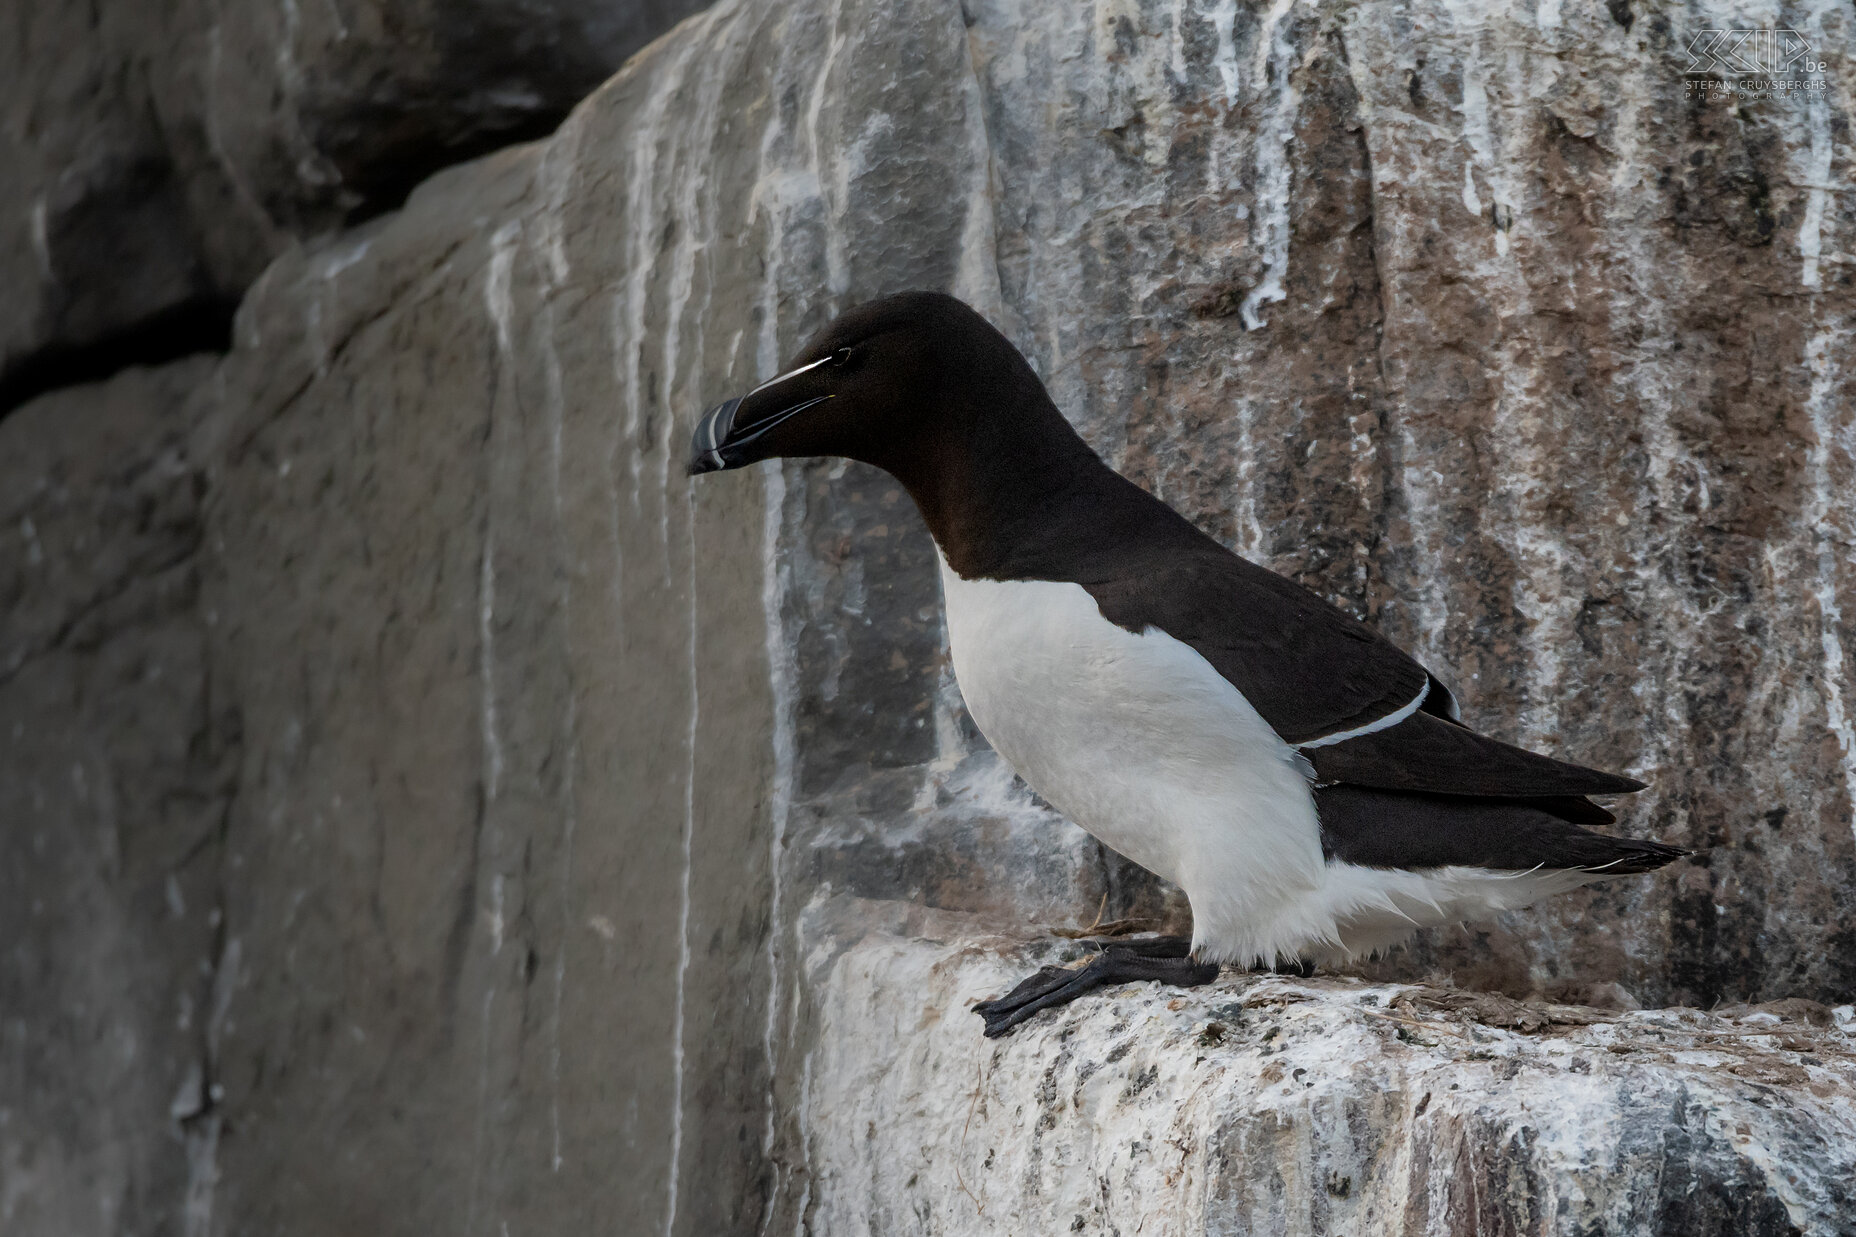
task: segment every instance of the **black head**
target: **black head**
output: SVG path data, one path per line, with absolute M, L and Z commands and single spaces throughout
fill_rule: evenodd
M 691 475 L 737 468 L 771 457 L 842 456 L 889 468 L 929 443 L 955 435 L 980 406 L 1000 403 L 998 388 L 1014 389 L 1037 379 L 1010 343 L 979 315 L 952 295 L 907 291 L 870 302 L 844 313 L 819 332 L 778 376 L 742 396 L 715 405 L 703 415 L 693 435 Z
M 966 575 L 995 571 L 1051 527 L 1050 514 L 1060 502 L 1099 507 L 1104 486 L 1130 488 L 1095 455 L 1056 409 L 1033 370 L 1007 339 L 964 303 L 944 294 L 908 291 L 851 309 L 821 331 L 777 378 L 706 411 L 694 433 L 691 474 L 733 469 L 770 457 L 841 456 L 873 465 L 893 475 L 909 493 L 950 565 Z

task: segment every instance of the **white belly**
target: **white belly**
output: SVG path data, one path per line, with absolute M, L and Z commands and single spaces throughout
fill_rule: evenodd
M 1296 908 L 1317 894 L 1326 879 L 1312 794 L 1292 751 L 1232 684 L 1191 647 L 1159 631 L 1135 635 L 1107 621 L 1085 589 L 1074 583 L 964 580 L 942 564 L 948 632 L 955 674 L 971 715 L 988 740 L 1026 781 L 1065 815 L 1113 849 L 1182 887 L 1193 905 L 1196 943 L 1218 960 L 1288 955 L 1307 942 Z
M 1195 950 L 1205 959 L 1246 964 L 1291 959 L 1335 961 L 1389 947 L 1418 927 L 1483 917 L 1586 882 L 1587 873 L 1493 871 L 1460 867 L 1408 872 L 1323 862 L 1315 803 L 1299 759 L 1243 696 L 1195 650 L 1161 631 L 1135 634 L 1108 622 L 1083 587 L 1065 582 L 963 580 L 941 563 L 949 641 L 956 678 L 974 721 L 1000 755 L 1060 812 L 1118 852 L 1180 886 L 1193 906 Z

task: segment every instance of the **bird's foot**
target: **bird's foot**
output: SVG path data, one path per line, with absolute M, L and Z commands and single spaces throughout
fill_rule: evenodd
M 1094 989 L 1111 984 L 1149 980 L 1185 987 L 1200 986 L 1218 977 L 1217 963 L 1203 963 L 1191 958 L 1189 940 L 1182 937 L 1159 937 L 1134 940 L 1116 939 L 1097 943 L 1102 951 L 1081 967 L 1045 966 L 1002 997 L 975 1005 L 973 1011 L 984 1018 L 987 1038 L 1001 1037 L 1040 1011 L 1067 1003 Z

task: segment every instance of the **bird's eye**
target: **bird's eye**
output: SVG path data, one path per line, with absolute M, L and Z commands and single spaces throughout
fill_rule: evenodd
M 828 358 L 828 365 L 834 367 L 841 366 L 849 360 L 851 353 L 851 349 L 847 347 L 834 351 Z

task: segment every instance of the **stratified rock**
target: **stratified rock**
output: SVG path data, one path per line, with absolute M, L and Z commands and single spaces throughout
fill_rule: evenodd
M 82 377 L 88 355 L 102 365 L 212 343 L 234 301 L 286 244 L 396 205 L 412 186 L 439 168 L 551 130 L 573 105 L 647 41 L 702 5 L 702 0 L 550 0 L 516 5 L 490 0 L 289 0 L 273 5 L 223 4 L 206 0 L 104 0 L 86 5 L 14 0 L 0 11 L 0 284 L 11 290 L 0 310 L 0 412 L 31 391 Z

